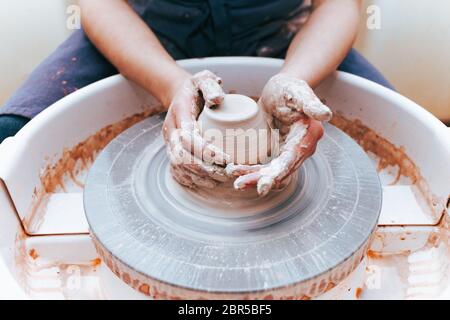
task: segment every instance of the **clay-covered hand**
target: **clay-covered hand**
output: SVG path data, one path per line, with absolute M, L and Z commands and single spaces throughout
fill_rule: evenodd
M 201 134 L 201 130 L 197 120 L 198 116 L 204 107 L 211 107 L 222 102 L 225 94 L 221 86 L 221 79 L 211 72 L 206 70 L 195 74 L 182 82 L 170 104 L 163 128 L 163 135 L 167 145 L 168 154 L 170 159 L 173 176 L 180 184 L 190 188 L 201 187 L 213 187 L 219 182 L 227 181 L 225 166 L 230 160 L 229 156 L 220 149 L 204 140 Z
M 274 76 L 266 83 L 258 103 L 272 119 L 272 127 L 279 130 L 282 141 L 278 156 L 265 165 L 245 165 L 229 164 L 226 169 L 227 173 L 237 177 L 234 183 L 235 189 L 245 189 L 256 185 L 258 194 L 263 196 L 273 189 L 280 188 L 290 175 L 298 169 L 305 160 L 315 152 L 316 146 L 323 134 L 323 127 L 321 121 L 327 121 L 331 119 L 332 113 L 328 107 L 323 104 L 306 82 L 290 75 L 281 73 Z

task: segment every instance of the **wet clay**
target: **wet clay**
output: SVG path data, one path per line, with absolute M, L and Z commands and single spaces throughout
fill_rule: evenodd
M 349 120 L 343 117 L 340 113 L 336 113 L 330 123 L 341 129 L 355 140 L 366 152 L 370 152 L 378 156 L 379 160 L 378 161 L 377 170 L 380 171 L 390 166 L 397 166 L 399 170 L 395 179 L 391 184 L 396 184 L 402 175 L 403 176 L 410 178 L 412 183 L 417 183 L 421 178 L 420 172 L 418 168 L 405 152 L 404 148 L 395 146 L 387 140 L 376 133 L 365 125 L 358 119 L 353 120 Z
M 96 249 L 101 259 L 112 272 L 129 286 L 145 295 L 158 300 L 178 300 L 182 299 L 199 300 L 228 300 L 232 299 L 236 300 L 309 300 L 326 292 L 334 288 L 338 282 L 339 283 L 349 276 L 360 263 L 364 257 L 366 246 L 355 257 L 348 259 L 344 265 L 335 269 L 331 275 L 320 276 L 309 281 L 308 283 L 296 285 L 292 285 L 264 291 L 249 292 L 227 293 L 211 292 L 195 290 L 171 285 L 149 277 L 129 267 L 108 251 L 94 235 L 91 235 L 93 241 Z
M 203 138 L 207 140 L 228 154 L 234 163 L 243 164 L 256 164 L 267 163 L 269 160 L 271 140 L 271 130 L 269 126 L 269 120 L 264 113 L 253 99 L 244 95 L 236 94 L 226 94 L 221 104 L 213 108 L 204 108 L 199 117 L 198 121 L 202 130 Z

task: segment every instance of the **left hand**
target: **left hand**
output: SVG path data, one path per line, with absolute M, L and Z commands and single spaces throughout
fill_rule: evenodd
M 238 177 L 233 184 L 236 189 L 245 189 L 256 185 L 258 194 L 263 196 L 273 189 L 279 188 L 288 177 L 300 167 L 303 162 L 315 152 L 316 146 L 323 134 L 323 127 L 321 121 L 327 121 L 331 119 L 332 114 L 329 108 L 323 104 L 306 82 L 287 74 L 277 74 L 270 79 L 265 86 L 258 103 L 272 118 L 273 126 L 279 130 L 284 139 L 278 157 L 263 165 L 244 165 L 228 164 L 226 168 L 227 173 Z
M 229 179 L 225 172 L 225 166 L 230 160 L 228 155 L 202 137 L 200 127 L 197 121 L 198 116 L 204 107 L 211 107 L 221 103 L 225 95 L 221 86 L 221 79 L 207 69 L 182 79 L 181 83 L 176 89 L 166 116 L 163 127 L 163 135 L 168 147 L 167 150 L 171 165 L 171 171 L 174 177 L 180 184 L 190 188 L 213 188 L 218 184 Z

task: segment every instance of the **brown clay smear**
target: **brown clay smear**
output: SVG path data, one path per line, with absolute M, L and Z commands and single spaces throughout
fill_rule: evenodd
M 39 188 L 35 190 L 30 212 L 23 222 L 27 232 L 32 233 L 37 229 L 42 219 L 45 212 L 45 207 L 48 200 L 48 196 L 59 189 L 66 191 L 64 182 L 64 178 L 68 176 L 73 182 L 83 188 L 83 183 L 77 179 L 77 174 L 86 169 L 92 164 L 97 154 L 112 140 L 119 134 L 138 122 L 160 110 L 160 108 L 150 108 L 147 110 L 126 118 L 116 123 L 107 126 L 70 149 L 65 149 L 56 164 L 48 165 L 43 171 L 40 178 L 41 184 Z
M 114 124 L 108 125 L 95 134 L 89 137 L 71 149 L 64 150 L 62 156 L 54 165 L 50 165 L 45 168 L 41 176 L 41 187 L 35 191 L 34 199 L 28 216 L 24 221 L 24 225 L 28 232 L 32 233 L 37 227 L 42 219 L 49 194 L 53 193 L 59 188 L 65 192 L 64 178 L 68 176 L 76 184 L 82 187 L 83 183 L 77 180 L 77 174 L 90 166 L 98 153 L 113 139 L 119 134 L 136 123 L 160 110 L 160 108 L 151 108 L 151 109 L 126 118 Z M 397 183 L 401 176 L 408 177 L 418 188 L 421 194 L 426 200 L 429 207 L 434 208 L 435 202 L 429 194 L 427 185 L 418 168 L 405 152 L 404 147 L 397 147 L 366 126 L 359 119 L 351 120 L 347 119 L 338 113 L 334 113 L 333 118 L 330 122 L 348 134 L 367 152 L 375 154 L 379 160 L 377 169 L 380 171 L 390 166 L 399 168 L 393 184 Z
M 402 146 L 396 146 L 366 126 L 358 119 L 350 120 L 338 113 L 334 113 L 333 117 L 330 123 L 342 130 L 350 136 L 364 149 L 366 153 L 372 153 L 378 157 L 378 161 L 377 170 L 380 171 L 390 166 L 398 168 L 397 175 L 391 185 L 397 184 L 402 176 L 409 178 L 412 184 L 416 186 L 420 194 L 421 198 L 425 199 L 427 206 L 431 209 L 432 213 L 437 215 L 441 212 L 435 212 L 437 202 L 429 192 L 429 188 L 425 180 L 422 176 L 419 169 L 406 153 Z
M 406 155 L 404 148 L 395 146 L 387 140 L 380 136 L 357 119 L 353 120 L 348 120 L 338 113 L 335 113 L 330 123 L 339 128 L 352 137 L 366 152 L 370 152 L 378 156 L 379 160 L 377 170 L 380 171 L 390 166 L 398 166 L 398 172 L 396 178 L 391 184 L 396 184 L 402 175 L 403 176 L 410 178 L 413 184 L 417 183 L 421 178 L 420 171 L 411 159 Z

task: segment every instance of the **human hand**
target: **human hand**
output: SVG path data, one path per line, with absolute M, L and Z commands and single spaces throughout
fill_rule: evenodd
M 261 165 L 244 165 L 228 164 L 226 170 L 227 174 L 237 177 L 234 183 L 235 189 L 245 189 L 256 185 L 258 194 L 263 197 L 271 190 L 281 187 L 288 177 L 300 167 L 303 162 L 315 152 L 316 146 L 323 134 L 323 127 L 320 121 L 327 121 L 331 119 L 332 114 L 329 108 L 324 105 L 305 81 L 286 74 L 277 74 L 269 80 L 264 88 L 258 103 L 272 118 L 272 126 L 280 130 L 283 140 L 279 155 L 268 163 Z
M 168 153 L 174 178 L 181 184 L 189 188 L 202 187 L 213 187 L 219 183 L 228 180 L 225 170 L 225 165 L 230 162 L 230 157 L 217 147 L 203 139 L 200 127 L 197 121 L 198 116 L 204 107 L 211 107 L 222 102 L 225 94 L 221 86 L 221 79 L 209 71 L 205 70 L 184 79 L 178 87 L 170 105 L 163 126 L 163 135 L 168 147 Z

